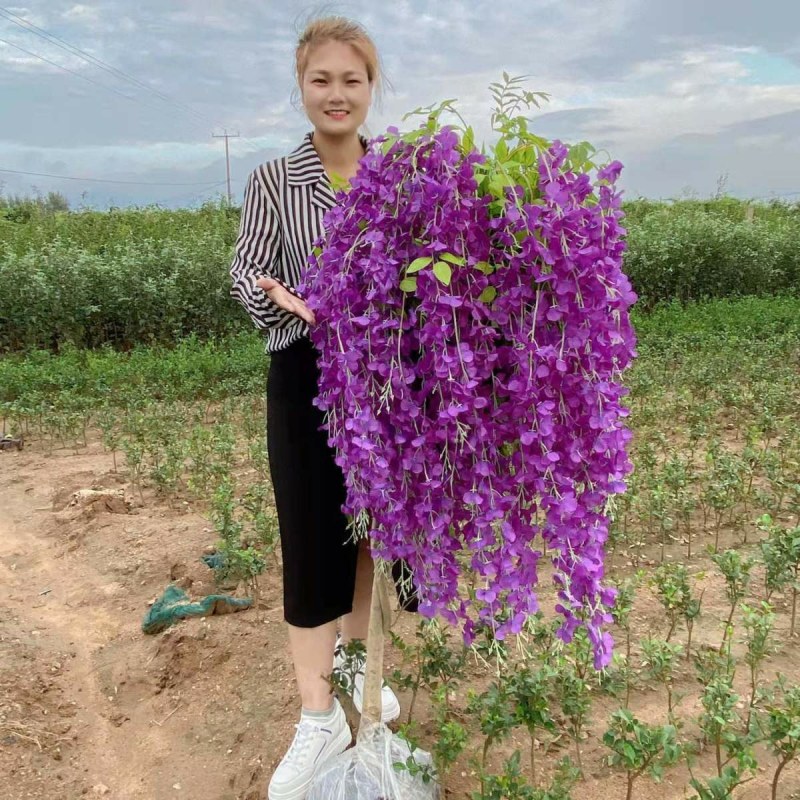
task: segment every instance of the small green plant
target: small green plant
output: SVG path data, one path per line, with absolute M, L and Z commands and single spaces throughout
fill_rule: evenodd
M 720 646 L 720 654 L 724 651 L 732 636 L 734 614 L 739 603 L 746 595 L 751 576 L 751 572 L 754 562 L 750 559 L 743 558 L 738 550 L 727 550 L 721 553 L 715 553 L 711 556 L 712 560 L 722 572 L 726 585 L 726 594 L 731 608 L 725 626 L 722 642 Z
M 341 649 L 341 666 L 335 666 L 330 674 L 329 681 L 331 687 L 336 693 L 350 717 L 355 718 L 357 714 L 352 698 L 356 677 L 359 673 L 363 671 L 366 663 L 366 645 L 364 641 L 359 639 L 352 639 L 339 645 Z M 410 745 L 415 741 L 411 732 L 411 728 L 408 728 L 409 736 L 407 740 Z
M 714 553 L 719 552 L 719 538 L 723 521 L 726 513 L 731 512 L 742 489 L 742 481 L 735 457 L 722 449 L 719 439 L 714 439 L 709 447 L 707 461 L 710 467 L 706 480 L 706 484 L 703 494 L 703 502 L 713 512 L 714 526 Z
M 777 800 L 777 791 L 781 774 L 786 766 L 794 759 L 800 756 L 800 686 L 787 686 L 785 676 L 779 676 L 775 689 L 773 699 L 767 704 L 765 712 L 759 721 L 766 742 L 779 761 L 771 785 L 771 799 Z
M 235 511 L 237 507 L 233 485 L 230 479 L 224 479 L 219 485 L 212 496 L 211 517 L 220 540 L 217 550 L 220 557 L 215 570 L 215 578 L 221 583 L 245 581 L 254 595 L 258 597 L 257 578 L 263 571 L 267 563 L 261 551 L 249 544 L 243 546 L 242 535 L 245 527 Z
M 691 800 L 730 800 L 735 789 L 749 781 L 752 777 L 747 778 L 733 765 L 729 765 L 723 768 L 721 776 L 713 776 L 703 779 L 698 779 L 692 775 L 689 784 L 697 793 Z
M 717 648 L 707 645 L 703 645 L 694 652 L 693 659 L 698 681 L 704 687 L 714 680 L 723 679 L 732 682 L 736 671 L 736 661 L 727 650 L 721 654 Z
M 648 679 L 664 685 L 666 690 L 667 698 L 668 719 L 672 719 L 675 704 L 673 691 L 674 673 L 676 666 L 684 650 L 680 644 L 672 644 L 667 641 L 656 638 L 650 638 L 641 640 L 642 658 L 642 665 L 645 675 Z
M 479 728 L 484 737 L 479 767 L 481 776 L 481 791 L 485 791 L 485 778 L 487 774 L 487 761 L 490 748 L 497 742 L 508 736 L 516 723 L 510 695 L 505 681 L 494 681 L 487 690 L 479 694 L 469 689 L 467 711 L 477 718 Z
M 393 646 L 399 650 L 405 668 L 411 670 L 395 669 L 390 676 L 390 680 L 397 688 L 412 692 L 406 722 L 411 722 L 420 688 L 425 687 L 434 692 L 442 685 L 446 689 L 443 698 L 448 710 L 450 703 L 450 695 L 463 677 L 466 665 L 466 650 L 463 646 L 453 649 L 449 643 L 449 633 L 435 620 L 421 619 L 417 626 L 413 643 L 406 642 L 402 637 L 393 632 L 390 633 Z
M 800 590 L 800 526 L 788 528 L 774 524 L 770 515 L 764 515 L 758 519 L 758 526 L 768 533 L 768 537 L 759 544 L 765 569 L 765 588 L 768 601 L 774 592 L 789 588 L 791 592 L 791 605 L 790 636 L 795 636 L 798 594 Z
M 409 754 L 405 761 L 397 761 L 393 763 L 393 769 L 398 772 L 406 772 L 413 778 L 418 778 L 424 785 L 436 781 L 438 777 L 435 766 L 427 760 L 420 759 L 416 754 L 420 747 L 418 729 L 416 724 L 401 724 L 397 735 L 405 742 L 409 750 Z
M 106 403 L 96 414 L 96 421 L 102 433 L 104 447 L 112 453 L 113 471 L 116 473 L 118 469 L 116 454 L 120 447 L 120 437 L 121 435 L 118 411 Z
M 664 477 L 671 496 L 671 501 L 687 545 L 687 560 L 692 558 L 692 540 L 691 517 L 697 506 L 697 500 L 692 490 L 692 484 L 694 479 L 692 466 L 693 452 L 690 445 L 690 452 L 684 457 L 674 453 L 664 465 Z M 690 433 L 690 443 L 694 442 Z
M 535 746 L 537 729 L 553 734 L 556 730 L 556 724 L 551 712 L 553 696 L 553 681 L 556 673 L 548 666 L 543 666 L 536 669 L 527 666 L 511 675 L 509 685 L 516 722 L 527 729 L 530 739 L 530 778 L 532 785 L 536 785 L 536 771 Z
M 448 701 L 446 697 L 448 690 L 446 685 L 441 685 L 431 696 L 433 716 L 436 723 L 437 737 L 432 746 L 431 751 L 438 778 L 442 785 L 446 787 L 449 771 L 465 749 L 468 743 L 468 732 L 465 726 L 459 721 L 453 718 Z
M 744 660 L 749 669 L 750 677 L 750 695 L 745 726 L 746 731 L 750 730 L 753 709 L 757 706 L 759 692 L 758 685 L 759 671 L 762 663 L 771 651 L 769 639 L 774 626 L 775 616 L 769 603 L 762 602 L 754 606 L 742 605 L 743 621 L 745 632 L 744 640 L 747 650 L 744 656 Z
M 265 556 L 270 555 L 275 549 L 278 539 L 279 532 L 277 516 L 274 507 L 271 503 L 268 489 L 265 483 L 257 481 L 248 486 L 241 499 L 240 506 L 242 510 L 243 532 L 243 544 L 256 548 Z
M 522 776 L 520 751 L 516 750 L 504 764 L 502 774 L 483 776 L 482 789 L 470 795 L 471 800 L 571 800 L 570 790 L 578 780 L 578 773 L 568 759 L 561 760 L 549 787 L 544 789 L 531 787 Z
M 681 747 L 677 740 L 675 727 L 671 725 L 653 726 L 640 722 L 629 710 L 621 709 L 612 714 L 610 724 L 603 736 L 603 744 L 611 750 L 609 761 L 612 766 L 622 767 L 627 772 L 627 783 L 626 800 L 632 800 L 634 783 L 641 775 L 648 773 L 657 781 L 662 780 L 664 768 L 675 763 L 681 756 Z
M 689 608 L 693 600 L 689 581 L 688 572 L 684 566 L 673 563 L 666 563 L 661 565 L 656 569 L 652 581 L 657 590 L 659 600 L 664 608 L 669 622 L 669 626 L 665 641 L 669 642 L 679 622 L 686 619 Z
M 686 657 L 688 660 L 692 652 L 692 638 L 694 625 L 701 612 L 702 606 L 702 601 L 705 590 L 704 588 L 698 597 L 692 597 L 684 610 L 684 617 L 687 628 L 687 634 Z
M 554 684 L 556 698 L 559 704 L 566 723 L 566 728 L 575 745 L 576 767 L 583 776 L 581 741 L 584 735 L 584 729 L 591 706 L 591 700 L 588 681 L 580 675 L 575 665 L 566 659 L 561 659 L 556 669 L 556 674 Z
M 701 697 L 701 702 L 704 709 L 699 719 L 700 728 L 706 740 L 714 749 L 717 777 L 722 779 L 724 767 L 735 761 L 737 773 L 742 775 L 746 770 L 754 771 L 757 765 L 753 752 L 750 736 L 740 734 L 741 720 L 735 709 L 740 698 L 733 690 L 730 681 L 724 678 L 714 678 L 705 688 Z
M 625 632 L 625 643 L 624 666 L 620 668 L 624 670 L 625 694 L 624 707 L 628 708 L 630 699 L 632 671 L 631 656 L 631 616 L 635 594 L 640 578 L 638 574 L 632 578 L 617 584 L 617 594 L 614 605 L 611 610 L 612 618 L 615 624 Z

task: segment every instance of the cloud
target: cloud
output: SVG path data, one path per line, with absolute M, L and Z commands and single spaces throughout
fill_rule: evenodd
M 492 140 L 488 122 L 492 103 L 487 87 L 505 70 L 514 75 L 529 75 L 528 88 L 550 92 L 552 101 L 531 114 L 533 130 L 567 140 L 588 139 L 628 164 L 623 178 L 630 191 L 666 195 L 694 182 L 697 192 L 712 192 L 719 172 L 730 173 L 729 187 L 758 194 L 779 185 L 800 188 L 800 168 L 795 149 L 800 101 L 799 4 L 786 4 L 780 15 L 767 13 L 770 3 L 706 0 L 699 14 L 696 1 L 616 0 L 588 4 L 582 0 L 509 0 L 501 11 L 477 0 L 399 0 L 384 4 L 356 0 L 329 4 L 323 10 L 360 19 L 375 38 L 394 89 L 370 116 L 370 131 L 378 133 L 413 108 L 453 97 L 480 139 Z M 299 0 L 277 4 L 246 0 L 141 0 L 134 5 L 120 0 L 31 0 L 12 10 L 135 79 L 129 83 L 9 22 L 0 36 L 89 78 L 94 84 L 0 44 L 0 107 L 5 111 L 0 129 L 0 167 L 25 169 L 24 164 L 61 165 L 37 171 L 100 176 L 175 176 L 176 182 L 193 171 L 199 181 L 225 175 L 221 143 L 210 135 L 225 128 L 243 134 L 231 142 L 234 176 L 240 182 L 259 161 L 291 150 L 309 125 L 302 112 L 292 107 L 294 41 L 313 7 Z M 747 152 L 757 143 L 761 168 L 751 170 Z M 135 81 L 171 98 L 167 102 Z M 143 195 L 119 190 L 115 197 Z M 167 194 L 153 189 L 154 200 Z M 24 178 L 12 185 L 24 189 Z
M 695 0 L 672 0 L 665 2 L 643 0 L 631 7 L 626 24 L 609 31 L 589 52 L 577 51 L 570 64 L 577 74 L 593 73 L 595 80 L 624 80 L 633 65 L 658 59 L 671 59 L 675 54 L 688 49 L 709 49 L 713 47 L 751 47 L 756 45 L 800 64 L 800 42 L 796 33 L 800 28 L 800 4 L 781 1 L 779 10 L 774 7 L 779 4 L 770 1 L 755 3 L 750 0 L 703 0 L 702 5 Z
M 89 27 L 94 27 L 101 18 L 101 14 L 100 9 L 80 4 L 76 4 L 62 13 L 62 18 L 66 20 L 79 22 Z

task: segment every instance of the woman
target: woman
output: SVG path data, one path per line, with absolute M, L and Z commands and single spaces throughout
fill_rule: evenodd
M 316 355 L 307 334 L 315 320 L 312 311 L 291 288 L 298 284 L 315 239 L 322 233 L 322 216 L 336 203 L 329 176 L 354 177 L 367 142 L 357 131 L 365 120 L 381 75 L 376 47 L 361 26 L 338 16 L 311 22 L 300 38 L 296 52 L 296 74 L 304 109 L 314 129 L 290 155 L 262 165 L 248 179 L 232 270 L 233 293 L 265 335 L 267 351 L 271 354 L 267 390 L 267 442 L 281 536 L 284 588 L 284 612 L 302 709 L 294 740 L 271 778 L 268 795 L 271 800 L 304 799 L 314 775 L 324 762 L 350 746 L 351 734 L 343 712 L 327 681 L 333 667 L 338 621 L 341 617 L 341 642 L 367 638 L 373 565 L 367 548 L 353 544 L 341 506 L 345 498 L 344 479 L 327 444 L 321 413 L 312 404 L 318 381 Z M 383 687 L 383 721 L 399 716 L 399 702 L 389 687 Z M 360 711 L 363 675 L 357 677 L 352 698 Z

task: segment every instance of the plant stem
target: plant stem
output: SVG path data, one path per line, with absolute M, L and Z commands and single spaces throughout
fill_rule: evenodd
M 480 779 L 481 785 L 481 794 L 485 794 L 485 782 L 486 766 L 489 747 L 491 746 L 492 740 L 492 736 L 487 736 L 484 742 L 482 754 L 481 769 L 481 775 Z
M 626 668 L 625 672 L 626 686 L 625 702 L 624 706 L 627 710 L 629 707 L 631 688 L 630 672 L 631 646 L 630 627 L 626 626 Z
M 687 551 L 687 560 L 690 560 L 692 557 L 692 536 L 690 524 L 688 517 L 687 516 L 686 525 Z
M 720 654 L 722 654 L 724 650 L 725 645 L 728 639 L 729 632 L 731 629 L 733 616 L 734 616 L 736 605 L 736 601 L 732 605 L 730 613 L 726 623 L 722 642 L 719 651 Z
M 416 678 L 412 690 L 412 694 L 407 719 L 407 723 L 411 723 L 414 708 L 422 678 L 422 656 L 418 655 L 418 665 Z
M 772 782 L 771 791 L 771 800 L 777 800 L 777 789 L 780 775 L 786 764 L 792 759 L 788 758 L 780 762 L 777 768 Z
M 751 673 L 751 693 L 745 728 L 745 734 L 749 733 L 752 713 L 755 704 L 756 690 L 756 671 L 757 667 L 754 661 L 751 665 L 750 671 Z
M 579 737 L 580 735 L 580 729 L 575 737 L 576 754 L 576 758 L 577 766 L 581 776 L 581 780 L 585 780 L 582 764 L 581 750 Z

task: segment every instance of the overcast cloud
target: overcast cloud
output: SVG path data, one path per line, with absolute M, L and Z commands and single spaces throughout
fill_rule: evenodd
M 528 88 L 549 92 L 552 100 L 533 116 L 533 130 L 568 141 L 587 139 L 627 165 L 622 180 L 628 196 L 673 197 L 689 193 L 708 197 L 724 175 L 727 192 L 742 197 L 800 197 L 800 4 L 795 0 L 602 0 L 507 0 L 502 4 L 465 0 L 328 3 L 322 10 L 350 16 L 364 23 L 377 41 L 392 88 L 368 121 L 374 135 L 416 107 L 453 97 L 481 137 L 489 137 L 490 84 L 504 72 L 529 75 Z M 291 105 L 293 46 L 303 21 L 319 7 L 300 2 L 256 0 L 85 0 L 30 0 L 24 5 L 0 6 L 0 170 L 4 193 L 59 190 L 76 203 L 98 205 L 158 202 L 170 205 L 195 204 L 222 191 L 225 172 L 222 140 L 210 137 L 226 129 L 242 133 L 231 144 L 234 194 L 239 199 L 247 173 L 258 163 L 292 150 L 309 127 L 303 113 Z M 105 71 L 28 29 L 10 12 L 170 97 L 170 102 Z M 15 174 L 10 170 L 103 179 L 100 183 Z

